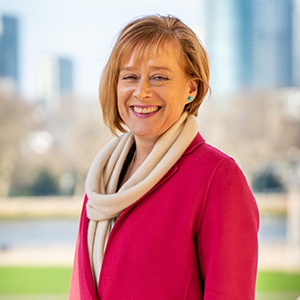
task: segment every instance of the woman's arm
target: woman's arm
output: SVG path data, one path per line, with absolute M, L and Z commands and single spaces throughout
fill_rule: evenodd
M 206 201 L 203 210 L 199 226 L 198 237 L 198 251 L 200 266 L 204 282 L 204 300 L 255 300 L 255 288 L 257 271 L 258 251 L 258 243 L 257 236 L 259 225 L 259 216 L 256 202 L 244 176 L 234 160 L 227 158 L 222 161 L 211 178 L 206 197 Z

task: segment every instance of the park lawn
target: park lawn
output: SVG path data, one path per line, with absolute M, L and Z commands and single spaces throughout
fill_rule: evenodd
M 262 271 L 258 273 L 256 289 L 258 291 L 299 291 L 300 293 L 300 273 L 288 272 L 290 273 L 284 272 L 264 272 Z
M 65 267 L 0 267 L 0 295 L 11 294 L 68 294 L 71 272 L 71 268 Z
M 69 289 L 69 285 L 71 273 L 71 268 L 53 267 L 0 267 L 0 295 L 19 294 L 19 295 L 24 294 L 67 294 Z M 300 296 L 300 273 L 270 272 L 265 272 L 261 271 L 258 275 L 257 284 L 257 292 L 280 292 L 284 291 L 295 292 L 299 291 Z

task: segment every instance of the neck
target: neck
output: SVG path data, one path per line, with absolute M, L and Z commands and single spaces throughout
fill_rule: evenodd
M 144 162 L 152 150 L 155 144 L 159 137 L 153 138 L 147 138 L 143 137 L 135 136 L 136 150 L 135 166 L 135 170 Z
M 135 153 L 130 164 L 122 181 L 121 186 L 136 172 L 146 159 L 152 150 L 158 138 L 156 139 L 145 139 L 144 137 L 140 137 L 134 136 L 136 146 Z

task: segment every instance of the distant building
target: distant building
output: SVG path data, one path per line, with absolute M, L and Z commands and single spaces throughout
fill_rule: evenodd
M 212 77 L 211 82 L 213 93 L 226 94 L 242 90 L 253 89 L 258 89 L 265 90 L 291 86 L 295 84 L 293 67 L 295 68 L 293 61 L 293 0 L 226 0 L 221 1 L 215 0 L 205 0 L 206 12 L 206 45 L 210 56 Z M 299 11 L 298 14 L 298 21 L 294 21 L 299 23 Z M 299 7 L 299 0 L 294 0 L 297 1 Z
M 55 113 L 60 112 L 68 106 L 71 105 L 71 100 L 73 89 L 73 63 L 71 59 L 60 57 L 44 56 L 39 59 L 37 72 L 38 76 L 38 99 L 41 104 L 45 107 L 47 111 Z
M 60 92 L 62 96 L 67 95 L 73 90 L 73 64 L 71 60 L 66 58 L 59 58 L 59 84 Z
M 271 89 L 292 86 L 293 82 L 293 25 L 292 27 L 293 18 L 292 10 L 293 12 L 292 0 L 254 0 L 253 3 L 252 13 L 253 11 L 254 53 L 254 61 L 253 84 L 254 88 L 267 89 Z
M 252 19 L 249 15 L 249 0 L 225 0 L 221 1 L 217 0 L 206 0 L 205 5 L 206 19 L 205 23 L 206 33 L 206 46 L 209 54 L 211 66 L 211 85 L 214 93 L 231 93 L 243 87 L 248 86 L 251 80 L 252 68 L 252 50 L 251 52 L 252 36 L 251 27 Z
M 293 84 L 296 86 L 300 87 L 300 0 L 294 0 L 293 18 Z
M 19 22 L 17 18 L 12 16 L 7 15 L 3 14 L 5 15 L 0 15 L 0 84 L 1 88 L 6 88 L 16 90 L 18 90 L 20 85 L 19 78 Z

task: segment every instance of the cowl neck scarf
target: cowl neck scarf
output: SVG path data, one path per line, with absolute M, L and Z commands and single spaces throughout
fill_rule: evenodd
M 196 117 L 188 114 L 184 112 L 177 122 L 172 125 L 157 141 L 152 150 L 146 159 L 136 172 L 131 176 L 116 193 L 117 186 L 121 171 L 129 151 L 134 141 L 134 135 L 130 132 L 114 139 L 102 149 L 96 157 L 91 166 L 87 176 L 86 185 L 86 192 L 88 197 L 87 210 L 87 215 L 90 220 L 88 232 L 88 247 L 91 264 L 94 274 L 94 280 L 98 283 L 103 256 L 110 229 L 111 219 L 115 218 L 125 209 L 137 201 L 159 182 L 181 156 L 197 134 L 199 127 Z

